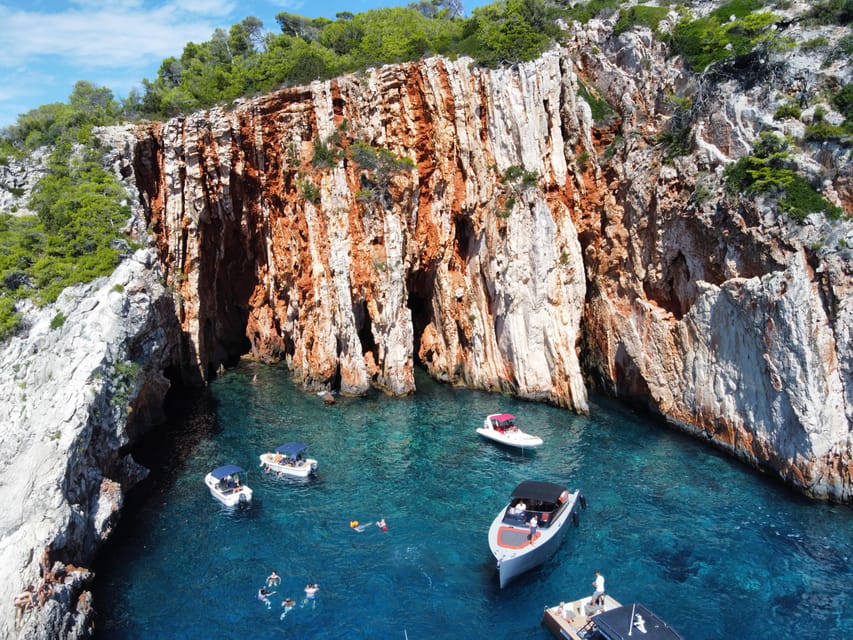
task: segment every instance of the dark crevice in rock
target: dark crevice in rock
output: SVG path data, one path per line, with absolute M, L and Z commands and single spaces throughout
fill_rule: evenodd
M 432 302 L 434 297 L 435 275 L 432 271 L 417 270 L 410 272 L 407 283 L 408 297 L 407 306 L 410 311 L 413 331 L 413 356 L 416 364 L 421 364 L 421 357 L 429 361 L 430 354 L 420 354 L 422 337 L 425 328 L 434 321 Z

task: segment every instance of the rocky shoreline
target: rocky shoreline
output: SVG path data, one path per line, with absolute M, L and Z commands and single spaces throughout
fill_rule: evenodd
M 612 36 L 612 23 L 593 20 L 564 48 L 512 69 L 472 70 L 466 62 L 432 58 L 241 101 L 232 111 L 215 109 L 160 123 L 100 131 L 136 207 L 129 234 L 144 244 L 108 278 L 67 290 L 53 306 L 25 309 L 27 330 L 0 347 L 0 451 L 0 560 L 6 569 L 0 581 L 0 638 L 84 638 L 92 634 L 91 561 L 116 524 L 126 493 L 147 474 L 129 453 L 139 434 L 159 423 L 170 374 L 200 385 L 241 355 L 287 364 L 309 390 L 359 394 L 374 386 L 396 396 L 414 392 L 414 366 L 450 384 L 503 392 L 587 412 L 586 387 L 594 384 L 813 496 L 845 502 L 853 501 L 853 288 L 851 223 L 811 217 L 800 226 L 758 198 L 731 205 L 720 186 L 723 168 L 746 151 L 763 128 L 791 129 L 796 124 L 773 124 L 774 95 L 803 84 L 818 95 L 826 74 L 791 57 L 791 84 L 743 88 L 729 81 L 692 131 L 693 154 L 667 161 L 657 139 L 673 113 L 660 96 L 695 81 L 671 62 L 647 30 Z M 405 156 L 415 165 L 379 186 L 364 168 L 342 159 L 332 167 L 312 166 L 314 142 L 338 136 L 342 152 L 357 142 Z M 829 145 L 797 160 L 807 170 L 829 175 L 827 189 L 850 215 L 853 171 Z M 579 90 L 582 83 L 608 88 L 607 101 L 620 107 L 619 118 L 597 125 Z M 18 619 L 14 598 L 31 585 L 36 603 Z M 535 187 L 509 178 L 520 167 L 536 178 Z M 836 72 L 850 81 L 850 63 Z

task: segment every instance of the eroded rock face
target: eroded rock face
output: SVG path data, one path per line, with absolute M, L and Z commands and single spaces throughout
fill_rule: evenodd
M 850 244 L 853 234 L 849 220 L 831 223 L 814 216 L 800 226 L 768 202 L 723 196 L 722 170 L 728 163 L 750 152 L 761 130 L 794 133 L 793 123 L 772 117 L 778 106 L 812 94 L 817 101 L 822 88 L 850 81 L 853 71 L 848 61 L 820 70 L 794 48 L 785 54 L 758 59 L 740 74 L 698 79 L 680 71 L 677 59 L 664 66 L 655 40 L 640 31 L 613 38 L 607 23 L 593 21 L 569 47 L 591 83 L 604 89 L 609 104 L 622 104 L 620 134 L 626 137 L 594 178 L 600 200 L 590 202 L 579 222 L 590 285 L 584 319 L 584 367 L 613 394 L 647 406 L 680 427 L 703 436 L 741 458 L 770 471 L 810 494 L 847 501 L 853 497 L 851 443 L 853 408 L 851 404 Z M 843 148 L 821 143 L 800 145 L 797 162 L 804 175 L 824 176 L 823 195 L 849 214 L 853 211 L 850 189 L 852 167 Z M 701 104 L 690 132 L 692 152 L 667 162 L 656 139 L 673 110 L 661 97 L 674 88 Z M 796 24 L 789 35 L 803 39 L 831 33 L 802 32 Z
M 772 87 L 755 80 L 697 78 L 686 72 L 646 30 L 613 36 L 611 22 L 592 20 L 562 48 L 514 69 L 484 71 L 440 58 L 388 67 L 242 102 L 232 112 L 213 110 L 142 129 L 136 154 L 137 177 L 170 285 L 179 292 L 189 374 L 202 381 L 245 351 L 260 359 L 286 361 L 307 388 L 358 394 L 373 386 L 397 395 L 414 391 L 413 367 L 420 363 L 437 379 L 468 387 L 504 391 L 585 412 L 588 380 L 620 398 L 646 406 L 680 428 L 696 433 L 813 495 L 851 499 L 851 399 L 849 223 L 811 220 L 804 227 L 787 219 L 771 204 L 724 195 L 722 175 L 725 165 L 747 153 L 787 92 L 823 86 L 826 71 L 803 69 L 794 58 L 767 61 Z M 804 148 L 797 160 L 807 173 L 819 162 L 828 177 L 825 195 L 849 213 L 850 162 L 833 150 Z M 701 99 L 687 139 L 693 152 L 673 159 L 658 141 L 676 112 L 670 93 Z M 580 85 L 598 88 L 616 112 L 613 118 L 595 122 Z M 412 163 L 381 166 L 379 151 Z M 816 249 L 815 240 L 830 234 L 838 243 Z M 366 160 L 361 145 L 373 148 L 373 160 Z
M 156 276 L 158 270 L 153 251 L 141 250 L 124 262 L 110 278 L 67 290 L 55 305 L 27 312 L 28 331 L 4 344 L 0 356 L 0 423 L 0 448 L 3 452 L 0 473 L 0 564 L 5 569 L 0 576 L 0 638 L 86 637 L 92 622 L 89 566 L 94 554 L 115 526 L 126 492 L 148 474 L 123 450 L 152 417 L 143 404 L 161 407 L 170 382 L 162 375 L 172 359 L 171 345 L 177 341 L 176 325 L 168 296 Z M 44 592 L 39 605 L 16 624 L 12 598 L 29 585 Z
M 400 395 L 414 391 L 413 367 L 418 360 L 435 377 L 457 385 L 507 391 L 584 411 L 588 404 L 575 349 L 585 290 L 581 251 L 571 213 L 573 188 L 567 165 L 581 136 L 574 78 L 563 56 L 553 52 L 535 63 L 489 73 L 470 69 L 468 63 L 434 58 L 421 63 L 389 67 L 247 101 L 231 112 L 210 111 L 150 128 L 141 136 L 136 173 L 157 234 L 169 284 L 182 293 L 181 322 L 189 338 L 197 377 L 203 379 L 246 350 L 258 358 L 286 361 L 307 387 L 360 395 L 372 386 Z M 393 171 L 358 159 L 360 144 L 394 159 Z M 516 177 L 511 168 L 523 166 L 527 174 Z

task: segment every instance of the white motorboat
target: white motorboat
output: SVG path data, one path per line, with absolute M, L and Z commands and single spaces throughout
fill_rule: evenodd
M 542 623 L 558 640 L 583 640 L 594 638 L 601 640 L 626 640 L 636 638 L 647 640 L 683 640 L 682 636 L 658 616 L 639 603 L 623 605 L 605 593 L 599 602 L 593 603 L 590 596 L 544 608 Z
M 488 415 L 485 419 L 483 426 L 476 429 L 479 434 L 496 442 L 506 445 L 519 448 L 534 448 L 543 444 L 543 440 L 539 437 L 522 431 L 515 423 L 516 418 L 512 414 L 506 413 Z
M 205 476 L 205 484 L 209 489 L 212 496 L 227 506 L 233 506 L 251 502 L 253 493 L 250 487 L 242 483 L 240 475 L 245 473 L 244 469 L 236 465 L 224 465 L 213 470 Z
M 547 561 L 557 550 L 568 528 L 570 520 L 576 527 L 579 521 L 578 508 L 585 506 L 586 502 L 578 489 L 572 492 L 562 485 L 546 482 L 528 480 L 519 484 L 512 493 L 509 503 L 497 514 L 489 529 L 488 538 L 491 551 L 497 562 L 501 589 L 515 577 Z M 536 526 L 534 530 L 531 526 L 534 516 Z
M 261 454 L 260 459 L 260 465 L 268 472 L 274 472 L 278 475 L 287 475 L 297 477 L 306 477 L 315 473 L 318 467 L 318 461 L 306 456 L 307 445 L 297 442 L 289 442 L 276 447 L 275 451 Z

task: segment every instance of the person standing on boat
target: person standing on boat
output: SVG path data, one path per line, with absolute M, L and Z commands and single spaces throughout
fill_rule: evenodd
M 533 544 L 535 539 L 538 527 L 538 518 L 534 515 L 529 522 L 529 532 L 528 537 L 531 545 Z
M 591 607 L 599 604 L 603 604 L 603 600 L 605 592 L 605 578 L 598 570 L 594 573 L 596 577 L 592 583 L 595 589 L 590 602 Z

